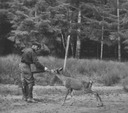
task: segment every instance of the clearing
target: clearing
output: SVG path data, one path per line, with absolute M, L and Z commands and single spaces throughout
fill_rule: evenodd
M 93 90 L 98 91 L 103 101 L 104 105 L 103 107 L 97 107 L 97 103 L 95 97 L 88 94 L 86 94 L 84 95 L 82 91 L 78 91 L 74 92 L 74 96 L 72 98 L 69 96 L 64 106 L 60 106 L 63 101 L 65 94 L 65 88 L 62 86 L 34 86 L 34 98 L 39 102 L 35 103 L 28 103 L 21 100 L 22 95 L 21 94 L 21 90 L 18 86 L 12 85 L 4 85 L 0 84 L 0 113 L 128 113 L 128 94 L 124 92 L 121 86 L 117 86 L 109 87 L 102 86 L 98 87 L 94 86 L 92 88 Z M 71 107 L 70 105 L 73 101 L 73 105 Z

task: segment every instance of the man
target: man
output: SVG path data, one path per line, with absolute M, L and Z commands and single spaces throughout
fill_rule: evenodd
M 33 98 L 33 87 L 35 83 L 34 82 L 33 72 L 32 72 L 31 68 L 31 64 L 34 64 L 37 69 L 37 70 L 41 70 L 38 72 L 51 72 L 51 70 L 50 70 L 46 67 L 43 66 L 38 60 L 36 52 L 38 50 L 42 47 L 41 46 L 38 42 L 35 42 L 33 43 L 31 48 L 24 49 L 23 52 L 21 59 L 21 62 L 19 66 L 21 71 L 21 75 L 22 89 L 23 97 L 22 99 L 28 102 L 35 102 L 35 100 Z

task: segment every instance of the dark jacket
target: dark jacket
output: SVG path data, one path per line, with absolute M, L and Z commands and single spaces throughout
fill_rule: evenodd
M 21 62 L 24 63 L 29 64 L 27 65 L 35 64 L 36 68 L 41 71 L 44 71 L 44 67 L 45 68 L 38 60 L 36 52 L 31 48 L 26 48 L 28 49 L 24 49 L 23 52 L 21 59 Z

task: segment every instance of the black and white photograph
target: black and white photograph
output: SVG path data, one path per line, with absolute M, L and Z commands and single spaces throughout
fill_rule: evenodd
M 128 0 L 0 0 L 0 113 L 128 113 Z

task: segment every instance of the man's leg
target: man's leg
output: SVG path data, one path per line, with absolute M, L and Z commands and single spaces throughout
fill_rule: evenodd
M 33 98 L 33 85 L 34 87 L 33 83 L 29 83 L 28 86 L 28 100 L 26 101 L 31 102 L 35 102 L 35 100 Z
M 31 76 L 30 66 L 29 65 L 24 63 L 20 63 L 19 66 L 21 73 L 22 89 L 23 95 L 23 99 L 26 100 L 28 99 L 29 94 L 28 90 L 29 92 L 29 82 L 30 84 L 29 78 L 31 78 L 32 74 Z
M 28 88 L 27 83 L 24 79 L 22 82 L 22 92 L 23 96 L 22 99 L 26 101 L 27 101 L 27 86 Z

